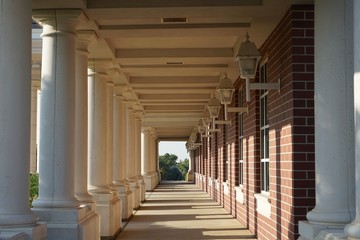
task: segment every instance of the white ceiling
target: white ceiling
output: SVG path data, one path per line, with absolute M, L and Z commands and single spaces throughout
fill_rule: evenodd
M 115 84 L 126 84 L 130 93 L 129 98 L 138 102 L 144 111 L 143 126 L 154 127 L 160 139 L 168 139 L 187 140 L 203 113 L 210 98 L 214 93 L 221 77 L 226 73 L 235 82 L 239 74 L 234 61 L 234 57 L 240 44 L 244 39 L 245 35 L 248 31 L 252 40 L 259 48 L 292 4 L 312 4 L 313 0 L 150 0 L 100 0 L 61 0 L 55 1 L 33 0 L 33 9 L 58 8 L 82 8 L 89 19 L 89 23 L 82 25 L 80 29 L 94 30 L 99 37 L 98 41 L 90 46 L 90 58 L 111 59 L 119 72 L 114 80 Z M 40 37 L 34 33 L 33 38 L 33 59 L 35 63 L 39 62 Z M 187 22 L 180 23 L 163 23 L 163 18 L 181 18 Z

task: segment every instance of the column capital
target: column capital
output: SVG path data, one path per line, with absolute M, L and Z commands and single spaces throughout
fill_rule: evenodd
M 115 84 L 114 89 L 114 95 L 118 97 L 122 97 L 120 98 L 124 99 L 123 93 L 127 88 L 126 84 Z
M 88 62 L 88 75 L 96 74 L 100 74 L 105 76 L 108 77 L 107 69 L 113 67 L 113 63 L 111 59 L 89 59 Z
M 126 101 L 136 101 L 133 96 L 135 95 L 134 90 L 133 92 L 132 88 L 127 86 L 122 93 L 122 94 L 126 99 Z
M 142 118 L 142 117 L 144 114 L 145 113 L 141 110 L 134 110 L 133 113 L 134 117 L 139 121 L 141 122 Z
M 124 99 L 124 101 L 126 104 L 127 109 L 130 110 L 131 113 L 133 110 L 133 105 L 136 104 L 136 100 L 134 100 Z
M 38 9 L 36 9 L 32 11 L 32 16 L 38 24 L 42 26 L 49 25 L 55 27 L 55 25 L 57 29 L 62 29 L 66 30 L 69 26 L 69 24 L 75 28 L 78 25 L 82 23 L 87 23 L 89 20 L 87 16 L 85 14 L 81 9 L 46 9 L 42 10 Z
M 86 54 L 87 57 L 89 53 L 88 50 L 88 46 L 91 44 L 96 42 L 99 38 L 95 31 L 91 30 L 78 30 L 80 31 L 76 31 L 77 39 L 77 43 L 76 41 L 77 47 L 77 51 L 81 53 Z
M 155 140 L 158 138 L 158 135 L 155 129 L 156 128 L 152 128 L 151 135 Z
M 96 32 L 92 30 L 77 30 L 76 32 L 79 41 L 85 41 L 91 43 L 96 42 L 99 38 Z
M 144 132 L 146 134 L 151 134 L 152 130 L 153 131 L 155 130 L 151 127 L 142 127 L 142 132 Z

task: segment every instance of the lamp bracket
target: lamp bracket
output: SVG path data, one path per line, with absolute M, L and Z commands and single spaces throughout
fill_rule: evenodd
M 216 132 L 221 132 L 221 129 L 210 129 L 207 131 L 211 133 Z
M 216 119 L 215 124 L 230 125 L 231 123 L 231 121 L 229 120 L 225 121 L 221 120 L 217 120 Z
M 249 112 L 249 108 L 247 107 L 228 107 L 228 112 L 244 113 L 248 113 Z
M 250 83 L 250 89 L 253 90 L 280 90 L 280 78 L 277 83 Z

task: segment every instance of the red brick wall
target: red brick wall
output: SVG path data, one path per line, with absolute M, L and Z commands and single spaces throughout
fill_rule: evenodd
M 214 135 L 214 136 L 210 138 L 211 146 L 211 151 L 210 155 L 211 163 L 211 177 L 213 181 L 213 184 L 211 188 L 211 195 L 214 200 L 218 200 L 217 199 L 218 194 L 215 188 L 215 180 L 218 179 L 218 160 L 217 141 L 217 133 L 213 133 Z
M 233 122 L 229 127 L 229 141 L 226 147 L 224 136 L 225 126 L 217 126 L 223 130 L 210 140 L 207 152 L 203 152 L 205 161 L 208 161 L 206 174 L 214 179 L 219 178 L 220 188 L 217 192 L 214 184 L 209 190 L 213 198 L 229 212 L 261 239 L 298 239 L 298 221 L 306 219 L 306 213 L 314 207 L 315 203 L 314 137 L 314 16 L 313 6 L 304 5 L 302 6 L 292 6 L 272 33 L 261 47 L 262 61 L 267 61 L 268 81 L 274 83 L 281 79 L 281 91 L 270 90 L 268 95 L 270 160 L 270 191 L 271 217 L 267 218 L 256 211 L 256 203 L 254 195 L 260 192 L 260 154 L 259 91 L 251 91 L 251 101 L 246 104 L 244 80 L 239 79 L 235 84 L 236 89 L 242 89 L 244 106 L 249 106 L 249 113 L 243 114 L 243 138 L 244 180 L 243 189 L 244 203 L 237 202 L 234 188 L 238 186 L 238 162 L 239 158 L 238 145 L 238 113 L 229 113 L 228 117 Z M 229 153 L 228 177 L 229 196 L 224 195 L 223 186 L 225 174 L 225 147 Z M 239 97 L 236 92 L 232 105 L 236 106 Z M 222 109 L 219 119 L 223 119 Z
M 250 112 L 249 116 L 244 115 L 244 157 L 245 181 L 249 181 L 249 186 L 244 182 L 244 192 L 247 199 L 244 205 L 237 205 L 241 210 L 245 210 L 246 214 L 241 214 L 245 211 L 237 211 L 240 215 L 236 216 L 242 223 L 247 223 L 250 230 L 257 234 L 259 239 L 298 239 L 298 221 L 306 218 L 305 214 L 315 205 L 314 192 L 314 108 L 313 92 L 314 69 L 313 42 L 314 33 L 313 6 L 293 6 L 284 17 L 277 27 L 260 49 L 263 59 L 267 58 L 268 82 L 276 82 L 281 79 L 281 92 L 270 90 L 268 95 L 270 154 L 270 191 L 271 215 L 269 219 L 256 212 L 253 194 L 259 192 L 259 153 L 254 148 L 258 149 L 258 115 L 258 96 L 251 91 L 252 99 L 249 109 L 256 109 L 256 113 Z M 251 136 L 255 136 L 250 146 L 246 145 Z
M 242 93 L 244 106 L 248 106 L 250 112 L 243 114 L 243 151 L 244 169 L 243 173 L 244 175 L 243 184 L 244 204 L 240 204 L 238 201 L 234 200 L 234 206 L 236 214 L 236 218 L 254 234 L 258 234 L 258 216 L 256 209 L 254 194 L 260 192 L 260 155 L 259 151 L 260 147 L 259 132 L 260 128 L 259 121 L 259 96 L 257 91 L 252 91 L 250 102 L 247 103 L 245 97 L 245 84 L 244 80 L 238 80 L 235 85 L 238 89 L 242 89 Z M 238 159 L 234 160 L 238 162 Z

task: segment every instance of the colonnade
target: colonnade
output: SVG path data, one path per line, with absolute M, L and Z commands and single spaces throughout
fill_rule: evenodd
M 152 128 L 148 127 L 144 127 L 142 130 L 142 144 L 144 148 L 142 159 L 142 170 L 145 182 L 146 190 L 150 190 L 154 189 L 161 179 L 159 177 L 159 170 L 155 159 L 157 159 L 158 158 L 157 153 L 157 136 L 156 131 Z
M 135 108 L 134 103 L 121 95 L 123 88 L 115 85 L 112 78 L 117 71 L 110 60 L 89 59 L 89 45 L 98 40 L 95 31 L 77 31 L 77 26 L 88 21 L 82 10 L 36 10 L 31 13 L 31 4 L 19 0 L 3 3 L 1 15 L 8 24 L 0 26 L 0 31 L 9 33 L 0 35 L 1 44 L 0 69 L 2 73 L 0 93 L 0 159 L 0 231 L 1 237 L 25 236 L 36 239 L 96 239 L 115 236 L 121 228 L 122 220 L 128 220 L 134 211 L 145 199 L 145 190 L 153 190 L 158 181 L 146 188 L 141 165 L 156 166 L 156 154 L 142 156 L 142 151 L 155 153 L 155 137 L 150 145 L 141 145 L 141 111 Z M 43 27 L 43 46 L 41 70 L 41 84 L 39 79 L 31 79 L 31 16 Z M 39 164 L 39 196 L 33 203 L 32 211 L 28 207 L 30 160 L 32 172 Z M 41 107 L 37 108 L 37 93 L 41 85 Z M 40 132 L 38 152 L 36 146 L 36 128 Z M 37 127 L 36 114 L 40 110 L 40 125 Z M 22 71 L 17 70 L 18 63 L 23 67 Z M 15 16 L 12 12 L 18 12 L 21 16 Z M 149 168 L 155 173 L 157 168 Z M 39 163 L 35 162 L 38 154 Z
M 315 30 L 316 34 L 315 43 L 315 122 L 316 206 L 307 215 L 307 221 L 301 221 L 299 225 L 300 239 L 360 239 L 360 183 L 359 179 L 360 167 L 360 139 L 359 110 L 360 100 L 359 96 L 360 90 L 359 86 L 360 56 L 360 30 L 359 26 L 360 16 L 360 1 L 352 0 L 341 1 L 333 0 L 321 0 L 315 2 Z

